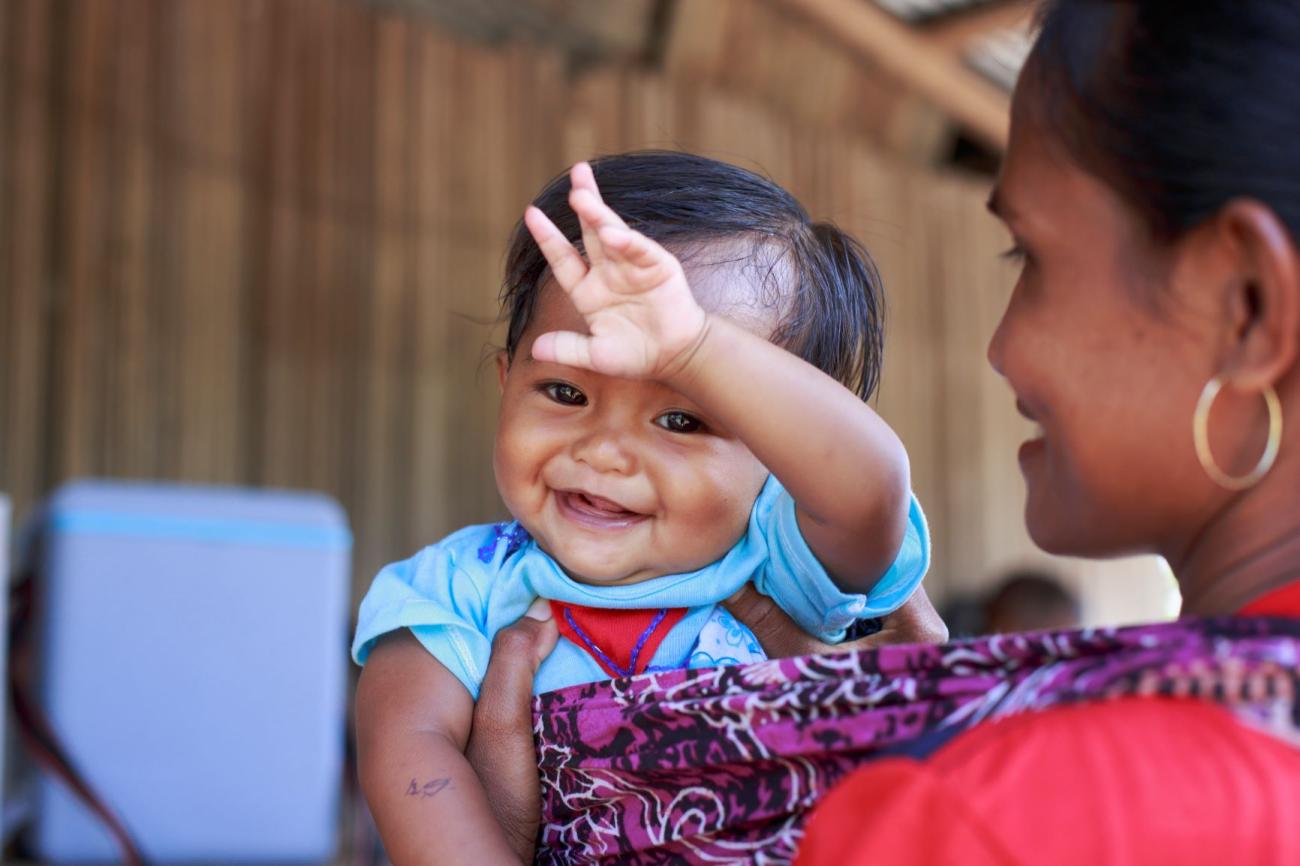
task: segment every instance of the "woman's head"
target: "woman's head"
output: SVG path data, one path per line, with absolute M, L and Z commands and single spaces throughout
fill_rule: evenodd
M 1192 418 L 1203 385 L 1217 375 L 1229 385 L 1211 415 L 1211 443 L 1217 463 L 1231 474 L 1244 474 L 1264 449 L 1263 388 L 1291 389 L 1300 323 L 1295 242 L 1300 233 L 1300 107 L 1292 92 L 1300 76 L 1300 6 L 1279 0 L 1206 0 L 1198 3 L 1055 0 L 1044 7 L 1041 34 L 1023 71 L 1013 102 L 1011 140 L 991 206 L 1012 231 L 1022 263 L 1020 278 L 990 348 L 990 359 L 1011 383 L 1023 412 L 1041 424 L 1045 435 L 1022 448 L 1021 459 L 1029 490 L 1027 521 L 1036 541 L 1053 551 L 1093 555 L 1152 549 L 1178 558 L 1200 531 L 1234 502 L 1233 495 L 1210 482 L 1193 447 Z
M 1300 5 L 1290 0 L 1052 0 L 1043 7 L 1041 33 L 1023 75 L 1033 94 L 1032 111 L 1078 165 L 1108 184 L 1139 215 L 1143 224 L 1159 239 L 1171 240 L 1203 223 L 1233 199 L 1251 198 L 1269 207 L 1300 238 L 1300 107 L 1295 96 L 1300 79 Z
M 503 396 L 494 457 L 498 487 L 510 512 L 572 576 L 593 583 L 633 583 L 661 575 L 692 571 L 718 559 L 741 537 L 767 473 L 745 444 L 708 412 L 660 382 L 610 377 L 531 358 L 531 342 L 548 330 L 586 331 L 585 321 L 550 277 L 545 260 L 523 226 L 516 231 L 509 253 L 503 303 L 509 322 L 507 346 L 498 359 Z M 868 255 L 833 226 L 812 224 L 802 207 L 780 187 L 743 169 L 688 154 L 650 152 L 608 157 L 591 163 L 603 200 L 632 227 L 663 244 L 680 259 L 700 306 L 800 355 L 866 398 L 875 387 L 882 344 L 881 285 Z M 533 202 L 579 247 L 582 233 L 568 203 L 568 174 L 553 180 Z M 762 388 L 762 382 L 743 382 L 736 386 Z

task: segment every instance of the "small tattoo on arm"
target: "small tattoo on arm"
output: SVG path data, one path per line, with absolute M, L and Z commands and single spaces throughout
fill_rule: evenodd
M 447 778 L 436 778 L 419 785 L 416 779 L 412 778 L 405 792 L 407 796 L 417 797 L 421 799 L 430 799 L 451 785 L 451 780 Z

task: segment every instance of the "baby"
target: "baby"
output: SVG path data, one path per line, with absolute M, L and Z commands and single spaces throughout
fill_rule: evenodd
M 546 187 L 528 210 L 511 246 L 504 299 L 509 318 L 507 345 L 497 358 L 502 395 L 494 462 L 498 489 L 515 522 L 466 528 L 379 574 L 362 603 L 352 654 L 366 666 L 358 694 L 361 780 L 393 863 L 517 863 L 465 758 L 473 710 L 495 632 L 548 602 L 563 638 L 537 671 L 535 692 L 654 670 L 742 663 L 765 658 L 753 635 L 718 604 L 751 581 L 810 633 L 835 643 L 855 621 L 895 611 L 917 590 L 929 561 L 929 543 L 923 516 L 911 493 L 906 452 L 893 432 L 865 402 L 876 382 L 882 348 L 880 282 L 865 250 L 832 226 L 814 223 L 788 193 L 761 177 L 727 164 L 678 153 L 638 153 L 579 164 Z

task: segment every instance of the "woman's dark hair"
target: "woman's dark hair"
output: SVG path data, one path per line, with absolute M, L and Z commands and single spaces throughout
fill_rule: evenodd
M 1107 183 L 1145 219 L 1156 239 L 1171 240 L 1214 214 L 1230 199 L 1247 196 L 1268 205 L 1300 239 L 1300 9 L 1297 0 L 1046 0 L 1040 12 L 1041 33 L 1023 70 L 1033 115 L 1082 168 Z
M 782 313 L 772 341 L 790 350 L 867 399 L 876 388 L 883 350 L 883 297 L 879 273 L 863 246 L 829 223 L 814 223 L 795 198 L 773 182 L 736 166 L 690 154 L 661 151 L 644 151 L 598 158 L 590 162 L 603 198 L 631 227 L 684 256 L 716 241 L 742 241 L 742 268 L 763 273 L 759 290 L 778 300 Z M 521 221 L 512 233 L 501 300 L 508 323 L 506 351 L 513 358 L 548 271 L 545 259 Z M 573 244 L 581 246 L 581 227 L 567 202 L 570 186 L 568 173 L 553 178 L 533 201 Z

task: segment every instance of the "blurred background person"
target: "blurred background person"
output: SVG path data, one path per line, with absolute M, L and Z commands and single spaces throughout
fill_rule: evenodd
M 983 606 L 984 618 L 984 634 L 996 634 L 1077 628 L 1082 624 L 1081 608 L 1078 600 L 1055 576 L 1043 571 L 1025 570 L 1010 573 L 990 592 Z

